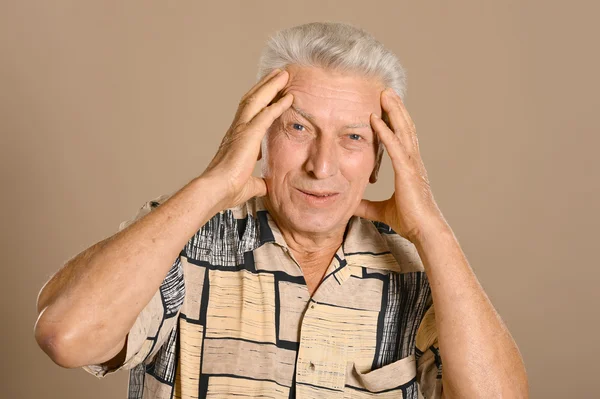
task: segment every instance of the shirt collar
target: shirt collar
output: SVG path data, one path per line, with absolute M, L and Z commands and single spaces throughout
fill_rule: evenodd
M 342 244 L 335 255 L 341 268 L 347 265 L 363 267 L 374 269 L 394 271 L 400 271 L 400 266 L 390 250 L 385 234 L 397 234 L 388 226 L 380 222 L 375 222 L 356 216 L 352 216 L 347 225 Z M 284 248 L 289 249 L 281 232 L 275 221 L 266 209 L 262 197 L 253 197 L 249 209 L 257 220 L 260 245 L 268 243 L 274 243 Z
M 267 243 L 274 243 L 282 247 L 287 248 L 287 245 L 275 221 L 265 207 L 263 197 L 255 197 L 250 200 L 249 212 L 257 219 L 260 245 Z

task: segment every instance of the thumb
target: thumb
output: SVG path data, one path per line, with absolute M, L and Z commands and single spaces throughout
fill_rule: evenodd
M 262 197 L 266 195 L 267 193 L 267 188 L 265 180 L 261 178 L 253 176 L 251 176 L 249 182 L 252 195 L 252 197 Z
M 384 213 L 383 211 L 386 201 L 374 201 L 362 199 L 359 205 L 355 211 L 354 215 L 370 220 L 375 221 L 383 221 Z

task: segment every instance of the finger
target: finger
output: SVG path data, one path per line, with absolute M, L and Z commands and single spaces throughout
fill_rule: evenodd
M 248 128 L 255 132 L 262 139 L 268 129 L 276 119 L 280 117 L 283 112 L 290 107 L 293 101 L 293 94 L 288 93 L 276 102 L 268 106 L 255 116 L 248 125 Z
M 267 195 L 267 188 L 265 180 L 261 178 L 253 176 L 251 176 L 250 181 L 252 197 L 262 197 Z
M 255 91 L 265 83 L 282 71 L 278 68 L 273 70 L 257 82 L 251 89 L 246 92 L 242 98 L 241 97 L 240 103 L 242 103 L 249 97 L 254 94 Z
M 388 88 L 381 93 L 381 101 L 382 107 L 388 116 L 391 129 L 397 136 L 398 134 L 401 139 L 405 139 L 406 135 L 405 134 L 408 126 L 405 115 L 402 111 L 401 106 L 393 97 L 392 90 Z
M 376 113 L 371 113 L 371 124 L 378 137 L 384 145 L 391 159 L 393 164 L 401 160 L 404 154 L 404 149 L 401 140 Z
M 276 68 L 266 75 L 258 82 L 241 98 L 232 124 L 237 124 L 241 122 L 239 122 L 240 116 L 243 111 L 245 104 L 251 96 L 253 96 L 259 88 L 274 78 L 277 77 L 282 70 L 280 68 Z
M 370 220 L 377 221 L 384 221 L 382 212 L 384 208 L 385 201 L 374 201 L 362 199 L 359 205 L 355 211 L 354 215 Z
M 251 120 L 264 108 L 268 106 L 280 91 L 284 88 L 289 76 L 288 72 L 284 70 L 279 74 L 268 81 L 260 87 L 240 105 L 240 110 L 238 119 L 238 123 L 247 123 Z
M 391 96 L 389 97 L 391 98 L 397 103 L 400 109 L 404 115 L 404 118 L 408 125 L 410 127 L 414 126 L 414 124 L 411 117 L 407 110 L 403 100 L 402 99 L 395 90 L 390 89 Z
M 418 141 L 415 126 L 400 96 L 392 89 L 388 88 L 382 94 L 382 105 L 390 117 L 390 125 L 393 131 L 398 135 L 409 150 L 415 149 L 414 150 L 418 151 Z

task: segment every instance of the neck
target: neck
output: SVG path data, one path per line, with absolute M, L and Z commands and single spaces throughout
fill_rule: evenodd
M 323 233 L 305 232 L 294 229 L 282 218 L 274 211 L 266 196 L 264 202 L 265 207 L 271 216 L 275 221 L 284 239 L 286 244 L 302 268 L 305 273 L 319 273 L 323 269 L 323 274 L 336 252 L 342 243 L 346 226 L 344 225 L 334 230 Z

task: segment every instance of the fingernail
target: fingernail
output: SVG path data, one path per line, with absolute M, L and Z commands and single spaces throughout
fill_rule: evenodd
M 373 113 L 371 114 L 373 115 L 375 119 L 381 119 L 377 114 Z

